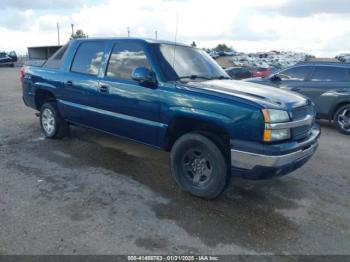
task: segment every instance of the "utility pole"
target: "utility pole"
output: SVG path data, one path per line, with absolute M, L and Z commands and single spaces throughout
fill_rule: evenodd
M 155 33 L 155 37 L 156 41 L 158 37 L 157 35 L 158 33 L 156 29 Z
M 127 32 L 129 38 L 130 36 L 130 29 L 131 28 L 127 27 Z
M 59 27 L 59 23 L 57 23 L 57 35 L 58 41 L 58 45 L 60 45 L 60 34 Z
M 71 35 L 73 38 L 74 34 L 74 24 L 71 24 L 72 35 Z

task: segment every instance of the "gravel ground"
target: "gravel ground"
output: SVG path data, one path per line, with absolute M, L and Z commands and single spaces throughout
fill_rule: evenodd
M 350 138 L 338 133 L 327 123 L 320 123 L 323 131 L 319 148 L 313 159 L 302 168 L 287 176 L 271 180 L 251 181 L 235 178 L 226 193 L 216 201 L 206 201 L 191 196 L 179 190 L 169 176 L 168 154 L 131 142 L 82 128 L 72 128 L 71 137 L 56 141 L 44 139 L 41 134 L 38 120 L 33 110 L 26 108 L 22 102 L 18 68 L 0 68 L 0 254 L 198 254 L 350 254 Z

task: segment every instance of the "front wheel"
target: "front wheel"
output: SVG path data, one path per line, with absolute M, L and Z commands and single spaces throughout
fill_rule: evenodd
M 184 135 L 177 140 L 172 148 L 170 157 L 171 165 L 171 173 L 174 179 L 180 188 L 196 196 L 208 199 L 213 199 L 219 196 L 225 189 L 229 182 L 230 175 L 228 166 L 224 154 L 214 142 L 205 136 L 197 133 L 190 133 L 185 135 Z
M 334 116 L 334 125 L 337 130 L 342 133 L 348 135 L 350 135 L 350 103 L 339 108 L 336 112 Z
M 68 135 L 69 131 L 69 126 L 67 122 L 62 118 L 58 110 L 57 106 L 55 102 L 48 102 L 44 104 L 43 104 L 40 111 L 40 121 L 42 132 L 44 133 L 45 137 L 53 139 L 60 138 L 61 138 Z

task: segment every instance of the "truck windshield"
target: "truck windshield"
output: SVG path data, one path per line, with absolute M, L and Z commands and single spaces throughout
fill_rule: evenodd
M 160 66 L 168 81 L 191 81 L 195 80 L 198 81 L 202 81 L 214 79 L 228 79 L 230 78 L 222 68 L 204 51 L 200 49 L 178 45 L 166 44 L 156 44 L 156 53 L 159 58 Z

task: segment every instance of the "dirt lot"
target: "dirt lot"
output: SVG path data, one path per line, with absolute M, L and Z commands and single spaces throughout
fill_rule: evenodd
M 263 181 L 247 181 L 236 178 L 226 193 L 216 201 L 205 201 L 181 192 L 169 177 L 168 154 L 137 144 L 86 129 L 72 128 L 71 138 L 56 141 L 43 139 L 34 111 L 24 106 L 21 99 L 21 89 L 19 83 L 19 69 L 0 68 L 0 254 L 166 254 L 173 253 L 190 254 L 194 253 L 221 254 L 350 254 L 350 137 L 339 134 L 326 123 L 321 123 L 323 133 L 320 142 L 320 147 L 313 159 L 301 169 L 285 177 Z

